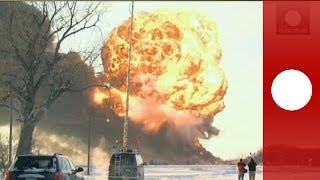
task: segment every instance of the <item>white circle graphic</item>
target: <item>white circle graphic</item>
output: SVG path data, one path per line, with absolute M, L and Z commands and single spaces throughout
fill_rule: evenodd
M 271 89 L 272 96 L 276 104 L 283 109 L 290 111 L 293 111 L 301 109 L 310 101 L 312 94 L 312 84 L 310 80 L 303 72 L 297 70 L 289 69 L 291 70 L 286 70 L 278 74 L 276 77 L 273 81 Z

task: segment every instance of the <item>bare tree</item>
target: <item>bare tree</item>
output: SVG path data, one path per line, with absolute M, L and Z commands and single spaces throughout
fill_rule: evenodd
M 95 59 L 98 57 L 95 50 L 82 50 L 88 53 L 80 58 L 79 53 L 71 52 L 67 54 L 62 53 L 62 45 L 69 38 L 80 32 L 97 28 L 101 16 L 105 9 L 101 9 L 101 2 L 88 2 L 84 3 L 67 1 L 68 2 L 47 2 L 34 1 L 29 3 L 19 2 L 0 2 L 0 8 L 1 14 L 0 25 L 2 34 L 0 45 L 0 57 L 2 67 L 8 67 L 2 71 L 0 82 L 1 86 L 0 90 L 3 95 L 0 99 L 4 100 L 10 95 L 7 87 L 12 85 L 14 96 L 22 114 L 22 129 L 17 151 L 17 155 L 31 153 L 33 134 L 35 128 L 46 112 L 52 105 L 52 104 L 64 94 L 71 91 L 79 85 L 78 79 L 93 72 L 83 61 Z M 40 89 L 45 92 L 44 94 L 39 93 Z
M 11 165 L 9 159 L 9 146 L 8 141 L 9 137 L 4 134 L 0 133 L 0 174 L 4 175 L 6 171 L 10 166 Z M 18 143 L 15 141 L 13 143 L 13 150 L 16 151 Z
M 8 140 L 7 142 L 8 138 L 7 137 L 1 134 L 0 135 L 0 168 L 1 174 L 4 174 L 5 170 L 9 167 L 9 160 L 8 151 L 9 151 Z

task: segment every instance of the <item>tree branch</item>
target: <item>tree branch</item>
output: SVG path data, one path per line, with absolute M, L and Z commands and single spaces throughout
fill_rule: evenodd
M 27 69 L 27 64 L 25 62 L 23 57 L 20 52 L 18 48 L 15 44 L 15 42 L 13 36 L 13 30 L 12 25 L 13 27 L 13 21 L 14 13 L 12 13 L 10 17 L 9 29 L 10 37 L 9 35 L 10 39 L 11 44 L 10 42 L 10 44 L 14 49 L 16 57 L 18 58 L 23 66 L 23 67 Z
M 77 10 L 77 2 L 67 2 L 64 4 L 59 8 L 56 5 L 56 3 L 53 4 L 54 8 L 54 11 L 50 18 L 49 22 L 52 24 L 60 24 L 60 27 L 56 27 L 56 29 L 49 35 L 49 39 L 55 35 L 53 34 L 57 34 L 63 31 L 61 39 L 58 40 L 55 50 L 53 59 L 51 63 L 48 63 L 47 67 L 44 73 L 43 72 L 36 82 L 35 85 L 35 90 L 37 91 L 44 81 L 50 72 L 53 71 L 53 67 L 62 59 L 59 55 L 59 51 L 62 43 L 69 37 L 82 31 L 88 29 L 90 29 L 97 26 L 97 24 L 100 20 L 100 14 L 97 15 L 95 14 L 100 3 L 99 3 L 94 7 L 93 8 L 89 7 L 87 10 L 87 14 L 83 16 L 78 20 L 77 21 L 76 17 L 79 13 Z M 55 18 L 60 11 L 66 6 L 68 7 L 69 19 L 68 21 L 65 21 L 65 19 L 55 19 Z M 95 16 L 97 16 L 96 20 L 92 23 L 88 22 Z M 83 24 L 83 26 L 81 27 L 77 27 L 81 24 Z M 67 23 L 69 23 L 68 27 Z M 55 22 L 58 21 L 60 22 Z

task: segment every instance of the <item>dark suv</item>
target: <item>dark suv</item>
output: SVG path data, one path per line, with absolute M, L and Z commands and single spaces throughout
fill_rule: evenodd
M 18 156 L 17 158 L 6 173 L 5 180 L 81 180 L 85 179 L 77 172 L 82 172 L 83 168 L 79 167 L 77 168 L 71 160 L 67 157 L 62 155 L 55 154 L 53 155 L 26 155 Z

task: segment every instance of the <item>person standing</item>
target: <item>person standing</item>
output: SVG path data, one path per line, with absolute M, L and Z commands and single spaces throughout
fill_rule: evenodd
M 251 180 L 255 180 L 256 168 L 257 164 L 252 157 L 249 163 L 248 162 L 249 172 L 249 179 Z
M 244 174 L 248 171 L 245 169 L 246 165 L 243 160 L 244 159 L 239 159 L 241 160 L 237 163 L 238 169 L 238 180 L 243 180 L 244 178 Z

